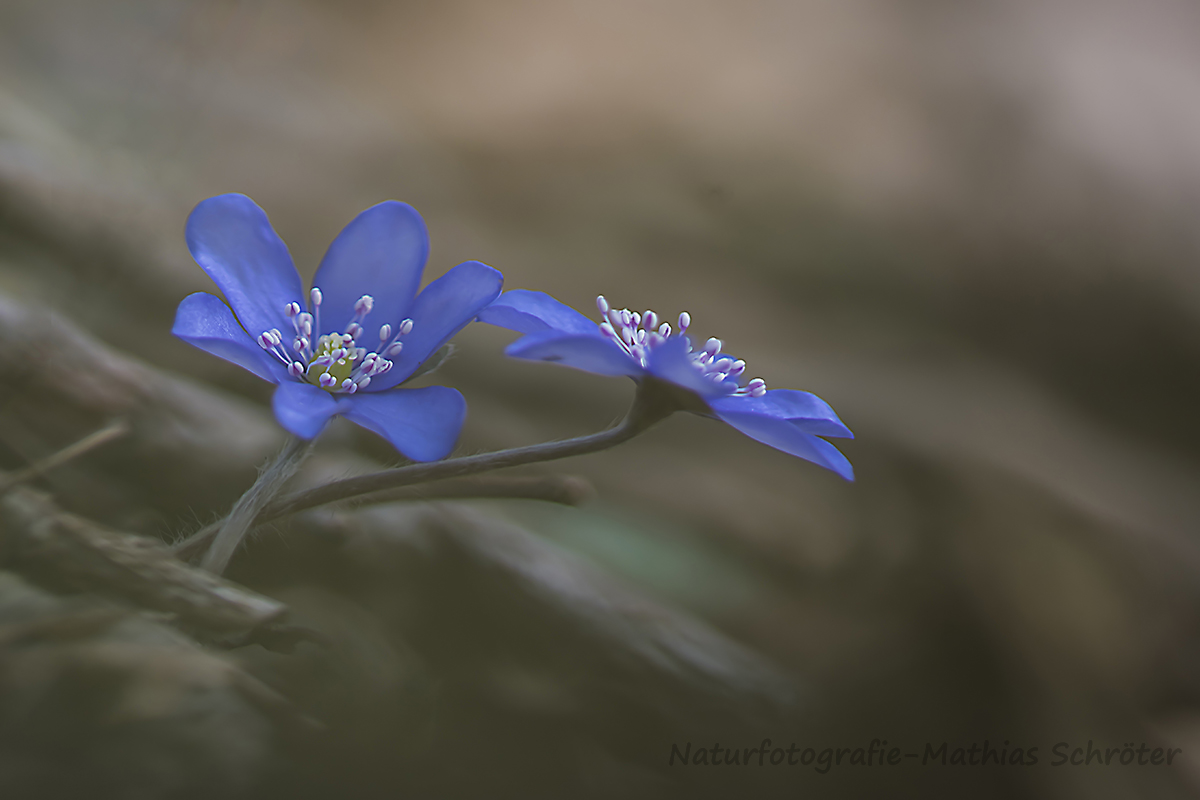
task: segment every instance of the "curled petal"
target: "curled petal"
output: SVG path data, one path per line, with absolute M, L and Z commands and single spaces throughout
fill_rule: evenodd
M 832 445 L 820 438 L 803 432 L 788 420 L 761 414 L 716 411 L 718 418 L 751 438 L 782 451 L 815 463 L 832 471 L 848 481 L 854 481 L 853 469 L 847 458 Z
M 201 292 L 190 295 L 180 303 L 172 330 L 174 335 L 196 347 L 240 366 L 261 378 L 277 384 L 287 377 L 287 370 L 280 361 L 267 354 L 247 333 L 238 323 L 229 307 L 214 295 Z
M 217 284 L 245 329 L 252 337 L 274 328 L 290 332 L 291 326 L 284 310 L 288 303 L 301 301 L 302 286 L 287 248 L 271 226 L 266 214 L 249 198 L 240 194 L 225 194 L 202 201 L 190 214 L 186 226 L 186 240 L 193 258 Z
M 555 362 L 581 370 L 607 376 L 619 376 L 640 377 L 646 373 L 637 362 L 613 342 L 592 334 L 566 334 L 552 331 L 528 335 L 509 345 L 505 352 L 509 356 L 523 359 Z
M 329 247 L 317 271 L 313 285 L 320 288 L 322 295 L 321 315 L 322 333 L 343 332 L 355 314 L 354 304 L 366 294 L 373 298 L 373 307 L 363 324 L 373 337 L 382 324 L 396 325 L 408 315 L 419 286 L 429 250 L 429 240 L 424 222 L 415 209 L 400 201 L 386 201 L 363 211 L 342 230 Z
M 768 391 L 761 398 L 744 395 L 724 397 L 710 401 L 709 405 L 716 412 L 755 414 L 788 421 L 804 433 L 835 438 L 854 438 L 849 429 L 844 425 L 830 406 L 818 397 L 810 393 L 796 390 L 777 389 Z
M 565 333 L 598 335 L 597 323 L 545 293 L 527 290 L 512 290 L 505 293 L 478 315 L 479 321 L 527 334 L 555 331 Z
M 694 392 L 706 400 L 726 395 L 736 390 L 737 386 L 736 380 L 730 379 L 714 381 L 706 377 L 694 364 L 690 355 L 690 342 L 686 336 L 679 335 L 663 343 L 653 350 L 648 358 L 647 371 L 658 378 Z
M 460 264 L 426 287 L 417 297 L 409 314 L 413 322 L 413 329 L 401 338 L 403 349 L 396 358 L 393 369 L 372 381 L 369 391 L 379 391 L 391 388 L 410 376 L 422 363 L 448 340 L 476 317 L 479 312 L 493 302 L 501 290 L 503 277 L 499 271 L 482 263 L 473 261 Z
M 396 389 L 392 391 L 375 393 L 361 392 L 341 399 L 342 414 L 348 419 L 384 437 L 400 452 L 414 461 L 432 461 L 444 458 L 454 449 L 466 415 L 466 403 L 459 392 L 448 387 L 435 386 L 416 389 Z
M 331 394 L 311 384 L 288 380 L 281 383 L 276 390 L 272 399 L 272 406 L 276 417 L 281 426 L 298 437 L 310 440 L 320 434 L 331 417 L 340 412 L 340 402 Z

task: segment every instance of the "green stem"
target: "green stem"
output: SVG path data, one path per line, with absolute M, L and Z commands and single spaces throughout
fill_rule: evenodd
M 236 550 L 264 507 L 268 505 L 286 482 L 293 476 L 312 450 L 313 442 L 290 436 L 284 447 L 275 459 L 260 475 L 254 484 L 236 503 L 228 516 L 222 522 L 200 564 L 201 568 L 218 575 L 222 574 Z
M 266 505 L 253 521 L 255 525 L 318 506 L 394 488 L 532 463 L 548 461 L 590 453 L 609 448 L 635 437 L 679 408 L 674 400 L 647 382 L 643 382 L 627 415 L 617 426 L 603 432 L 561 441 L 516 448 L 428 463 L 422 463 L 345 479 L 285 496 Z

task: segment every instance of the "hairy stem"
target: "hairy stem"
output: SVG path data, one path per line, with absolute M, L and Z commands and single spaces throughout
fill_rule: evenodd
M 350 498 L 358 506 L 410 501 L 425 501 L 449 499 L 527 499 L 569 505 L 579 505 L 595 493 L 587 480 L 576 476 L 552 475 L 507 478 L 492 476 L 458 478 L 386 490 Z M 201 554 L 223 524 L 223 519 L 204 527 L 173 545 L 171 549 L 175 556 L 189 562 Z
M 624 442 L 643 432 L 679 407 L 655 391 L 648 391 L 644 382 L 639 388 L 632 407 L 622 422 L 607 431 L 566 440 L 498 451 L 428 463 L 421 463 L 341 480 L 285 496 L 266 505 L 254 520 L 257 524 L 318 506 L 390 489 L 532 463 L 549 461 L 603 450 Z
M 293 476 L 312 450 L 313 442 L 290 436 L 284 447 L 275 459 L 260 475 L 254 484 L 235 504 L 229 515 L 223 520 L 200 564 L 201 568 L 218 575 L 224 571 L 240 543 L 264 507 L 268 505 L 286 482 Z

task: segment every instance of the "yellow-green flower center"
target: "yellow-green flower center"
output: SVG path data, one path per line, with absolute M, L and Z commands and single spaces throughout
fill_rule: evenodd
M 336 391 L 343 381 L 349 378 L 354 370 L 356 350 L 351 336 L 336 333 L 321 336 L 308 365 L 306 376 L 307 381 L 320 386 L 331 392 Z M 336 380 L 323 386 L 320 378 L 326 372 Z

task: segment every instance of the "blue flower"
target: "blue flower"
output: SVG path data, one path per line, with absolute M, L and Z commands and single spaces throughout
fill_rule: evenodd
M 182 300 L 172 332 L 188 343 L 234 363 L 277 385 L 271 405 L 282 427 L 305 440 L 317 436 L 332 417 L 339 414 L 387 439 L 404 455 L 419 462 L 443 459 L 453 448 L 465 419 L 466 403 L 457 390 L 438 386 L 415 389 L 395 388 L 500 294 L 502 274 L 479 261 L 460 264 L 417 294 L 430 244 L 421 216 L 407 204 L 391 200 L 366 209 L 344 228 L 327 250 L 306 299 L 290 254 L 261 209 L 245 195 L 227 194 L 201 201 L 188 218 L 185 240 L 194 259 L 214 281 L 229 303 L 202 291 Z
M 764 380 L 756 378 L 742 385 L 746 362 L 722 353 L 722 342 L 712 337 L 697 351 L 686 334 L 691 321 L 686 311 L 678 319 L 678 332 L 651 310 L 641 313 L 611 308 L 603 296 L 596 300 L 603 321 L 597 323 L 544 293 L 525 290 L 510 290 L 478 315 L 481 321 L 527 334 L 509 346 L 505 353 L 516 358 L 557 362 L 584 371 L 677 387 L 678 407 L 720 420 L 756 440 L 829 469 L 848 480 L 853 480 L 853 469 L 845 456 L 821 437 L 854 438 L 827 403 L 809 392 L 783 389 L 767 390 Z

